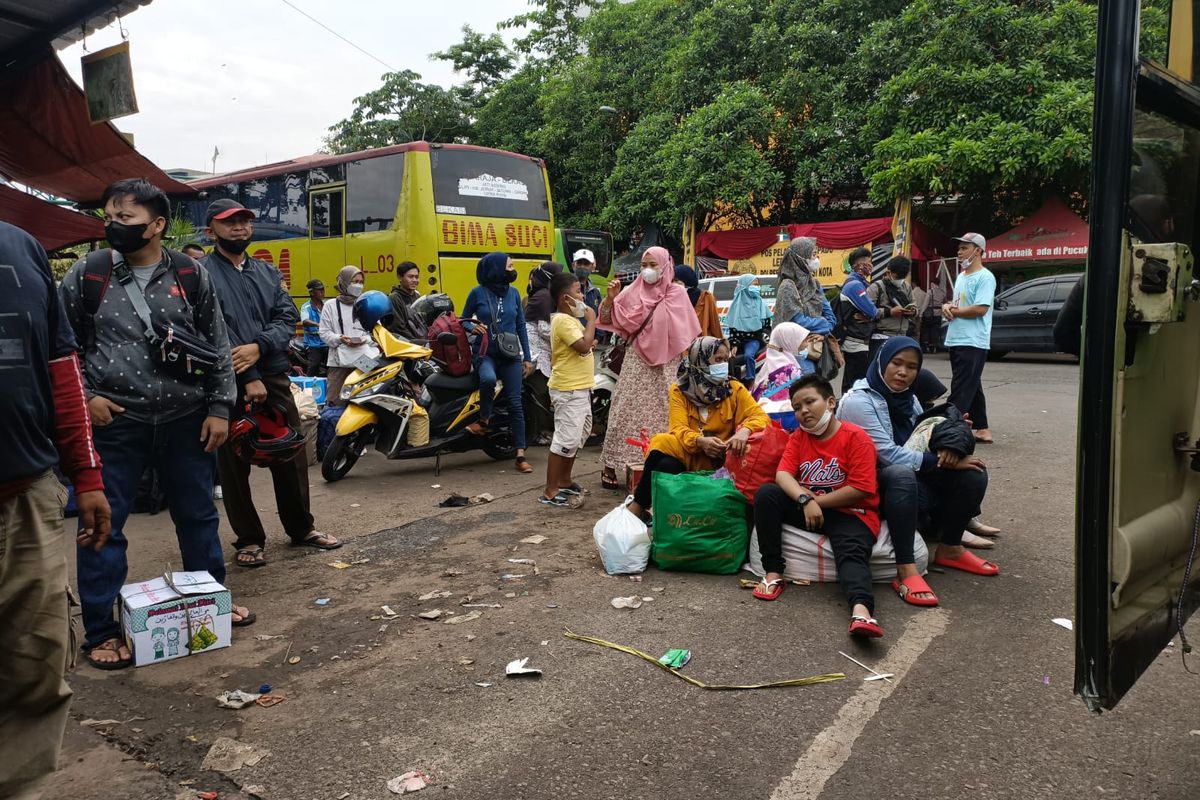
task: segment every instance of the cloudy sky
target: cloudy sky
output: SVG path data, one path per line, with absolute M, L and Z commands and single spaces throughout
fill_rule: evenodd
M 356 97 L 377 87 L 388 68 L 416 70 L 426 81 L 448 86 L 458 81 L 448 63 L 431 61 L 428 55 L 460 41 L 464 23 L 484 33 L 495 32 L 497 22 L 528 10 L 528 0 L 341 0 L 335 3 L 301 0 L 157 0 L 121 19 L 129 38 L 140 113 L 113 121 L 120 130 L 134 133 L 137 148 L 162 168 L 211 169 L 214 146 L 221 150 L 216 169 L 222 172 L 278 161 L 319 150 L 327 128 L 348 115 Z M 86 49 L 95 51 L 120 42 L 121 36 L 115 25 L 87 37 Z M 79 82 L 82 43 L 59 52 L 69 72 Z M 372 55 L 366 55 L 290 7 L 289 2 Z M 513 31 L 501 32 L 511 41 Z

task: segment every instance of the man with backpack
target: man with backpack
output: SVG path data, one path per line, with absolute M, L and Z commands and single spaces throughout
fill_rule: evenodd
M 111 539 L 101 550 L 80 546 L 77 551 L 77 571 L 85 634 L 84 648 L 88 662 L 107 671 L 133 665 L 113 613 L 114 601 L 127 576 L 127 540 L 122 532 L 146 465 L 156 466 L 175 526 L 184 571 L 206 570 L 222 583 L 226 572 L 218 534 L 219 518 L 212 496 L 215 450 L 226 440 L 235 387 L 226 329 L 209 274 L 187 256 L 161 246 L 171 209 L 163 191 L 141 179 L 126 179 L 110 185 L 102 196 L 108 249 L 94 251 L 66 272 L 59 295 L 83 356 L 83 372 L 96 449 L 103 462 L 103 482 L 112 513 Z M 234 626 L 250 625 L 256 616 L 237 604 L 232 609 Z
M 870 340 L 869 361 L 873 359 L 878 348 L 888 339 L 894 336 L 912 336 L 917 308 L 913 295 L 913 290 L 906 280 L 911 270 L 911 260 L 904 256 L 895 256 L 887 262 L 884 276 L 867 287 L 867 297 L 875 307 L 884 311 L 876 326 Z M 900 308 L 900 315 L 894 312 Z
M 216 244 L 202 263 L 211 275 L 228 331 L 239 396 L 250 408 L 258 404 L 277 410 L 292 429 L 300 429 L 299 413 L 291 392 L 288 348 L 299 318 L 295 305 L 282 286 L 282 274 L 269 263 L 245 255 L 253 234 L 254 213 L 232 199 L 217 199 L 207 207 L 207 234 Z M 249 568 L 265 566 L 266 534 L 256 509 L 249 484 L 251 464 L 239 455 L 231 441 L 219 450 L 218 459 L 226 515 L 236 537 L 236 565 Z M 310 505 L 307 459 L 302 456 L 270 463 L 278 515 L 292 544 L 327 550 L 342 546 L 335 537 L 315 530 Z
M 845 281 L 837 300 L 835 334 L 841 346 L 845 362 L 842 374 L 841 395 L 847 393 L 854 383 L 865 376 L 870 360 L 870 343 L 880 312 L 868 297 L 868 281 L 871 275 L 872 263 L 870 249 L 859 247 L 850 253 L 848 260 L 851 271 Z

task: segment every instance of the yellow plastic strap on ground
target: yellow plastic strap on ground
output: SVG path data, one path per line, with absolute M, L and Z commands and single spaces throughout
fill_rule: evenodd
M 633 648 L 596 638 L 579 635 L 568 630 L 563 633 L 566 638 L 581 641 L 616 650 L 636 656 L 696 687 L 707 690 L 746 690 L 770 688 L 798 687 L 844 680 L 846 676 L 842 673 L 832 673 L 802 678 L 750 685 L 707 684 L 660 663 L 655 657 Z

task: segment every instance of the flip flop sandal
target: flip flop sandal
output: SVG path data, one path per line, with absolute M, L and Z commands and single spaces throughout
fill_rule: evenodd
M 786 588 L 786 582 L 781 578 L 768 581 L 764 580 L 759 582 L 759 585 L 755 587 L 752 593 L 755 598 L 765 601 L 774 601 L 778 599 Z M 765 587 L 765 591 L 759 588 L 759 586 Z
M 614 475 L 614 477 L 610 479 L 602 474 L 601 479 L 601 485 L 603 489 L 610 491 L 619 492 L 624 488 L 618 483 Z
M 515 467 L 518 472 L 525 474 L 529 474 L 534 471 L 532 466 L 528 460 L 524 457 L 518 457 L 515 461 Z
M 119 650 L 125 643 L 115 638 L 106 641 L 89 649 L 85 653 L 85 658 L 91 666 L 97 669 L 107 671 L 120 670 L 133 666 L 134 661 L 131 657 L 127 659 L 119 659 Z M 91 654 L 97 650 L 104 651 L 110 651 L 118 654 L 118 660 L 109 662 L 99 662 L 92 659 Z
M 876 619 L 855 615 L 852 618 L 848 631 L 850 635 L 866 638 L 879 638 L 883 637 L 884 633 L 883 629 L 879 626 Z
M 965 552 L 955 559 L 936 557 L 934 563 L 939 566 L 962 571 L 973 574 L 984 576 L 994 576 L 999 574 L 999 567 L 992 562 L 984 560 L 969 552 Z
M 234 627 L 246 627 L 254 624 L 257 618 L 255 613 L 247 609 L 248 614 L 239 621 L 231 621 L 231 625 Z M 236 607 L 232 610 L 236 613 Z
M 975 549 L 991 549 L 995 547 L 995 543 L 990 539 L 977 536 L 969 531 L 964 530 L 961 541 L 964 546 Z
M 979 536 L 994 538 L 1002 533 L 1002 529 L 982 523 L 978 517 L 970 519 L 966 527 L 966 531 Z
M 239 548 L 236 552 L 235 565 L 245 568 L 258 568 L 266 565 L 264 550 L 260 545 L 255 547 Z M 250 556 L 252 560 L 246 561 L 242 560 L 241 556 Z
M 309 547 L 322 550 L 330 550 L 337 549 L 343 546 L 343 543 L 335 540 L 332 544 L 320 544 L 321 540 L 327 540 L 333 538 L 326 534 L 314 531 L 300 541 L 293 541 L 291 546 L 298 546 Z
M 918 575 L 906 577 L 902 582 L 899 578 L 893 580 L 892 587 L 903 601 L 911 605 L 922 607 L 934 607 L 939 604 L 939 600 L 923 577 Z M 912 595 L 924 593 L 934 594 L 933 598 L 917 598 Z
M 591 494 L 590 491 L 586 489 L 577 483 L 574 483 L 569 486 L 559 488 L 559 493 L 571 495 L 586 496 Z
M 975 435 L 974 439 L 977 444 L 994 444 L 994 438 L 983 438 Z

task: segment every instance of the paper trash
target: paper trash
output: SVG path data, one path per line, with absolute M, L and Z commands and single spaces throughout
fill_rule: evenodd
M 530 668 L 526 666 L 529 658 L 527 657 L 509 662 L 506 667 L 506 676 L 511 677 L 540 677 L 542 674 L 542 670 L 534 668 Z

